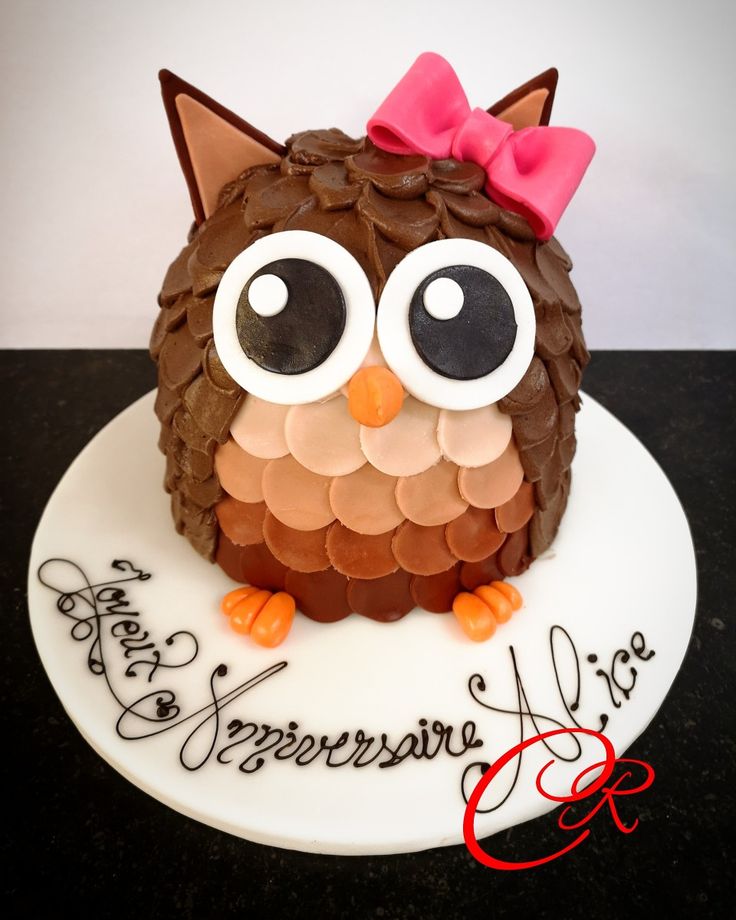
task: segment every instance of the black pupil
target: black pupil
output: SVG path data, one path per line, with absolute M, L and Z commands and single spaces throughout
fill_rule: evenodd
M 513 350 L 517 329 L 512 301 L 503 285 L 491 274 L 477 267 L 468 265 L 457 265 L 443 268 L 431 274 L 419 285 L 412 298 L 409 314 L 410 331 L 414 346 L 425 364 L 442 376 L 458 380 L 471 380 L 486 376 L 502 364 Z M 424 291 L 437 278 L 449 278 L 458 283 L 463 292 L 463 306 L 454 318 L 439 320 L 429 314 L 424 305 Z
M 253 275 L 241 293 L 236 310 L 236 330 L 241 347 L 248 357 L 265 370 L 286 375 L 294 375 L 304 373 L 322 364 L 335 349 L 343 334 L 346 318 L 346 308 L 342 289 L 329 271 L 317 264 L 303 259 L 286 258 L 274 261 L 266 265 Z M 288 300 L 283 310 L 271 317 L 261 317 L 252 307 L 249 301 L 249 289 L 255 279 L 265 274 L 277 276 L 283 280 L 288 290 Z

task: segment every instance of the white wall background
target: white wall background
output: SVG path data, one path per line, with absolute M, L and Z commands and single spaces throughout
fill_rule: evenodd
M 355 135 L 419 52 L 432 49 L 446 56 L 458 71 L 472 105 L 486 106 L 542 69 L 555 64 L 562 73 L 552 121 L 585 129 L 598 141 L 598 154 L 557 232 L 575 261 L 574 280 L 581 296 L 588 344 L 595 348 L 736 348 L 736 115 L 736 4 L 729 0 L 621 0 L 617 2 L 500 0 L 288 0 L 248 2 L 175 0 L 108 2 L 97 0 L 0 0 L 0 173 L 2 177 L 0 347 L 141 347 L 147 344 L 162 275 L 184 241 L 191 217 L 186 190 L 169 136 L 155 74 L 166 66 L 279 140 L 298 129 L 336 125 Z

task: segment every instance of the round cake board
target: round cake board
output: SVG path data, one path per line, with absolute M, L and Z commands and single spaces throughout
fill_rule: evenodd
M 485 768 L 522 740 L 561 727 L 602 728 L 620 757 L 657 713 L 683 660 L 693 625 L 696 597 L 695 557 L 686 517 L 663 472 L 631 432 L 587 395 L 577 421 L 578 447 L 568 508 L 553 546 L 514 582 L 524 595 L 524 607 L 486 643 L 474 644 L 462 634 L 453 616 L 415 610 L 397 623 L 383 624 L 355 615 L 335 624 L 320 624 L 298 615 L 284 645 L 270 651 L 231 631 L 218 603 L 233 584 L 218 567 L 203 560 L 173 526 L 163 480 L 164 460 L 157 449 L 158 425 L 150 392 L 115 418 L 80 452 L 54 491 L 39 523 L 31 553 L 28 594 L 32 630 L 43 665 L 66 711 L 92 747 L 120 773 L 153 797 L 196 820 L 253 841 L 310 852 L 355 855 L 406 852 L 462 842 L 465 804 Z M 528 748 L 496 777 L 480 801 L 474 827 L 478 839 L 538 816 L 556 807 L 534 787 L 543 764 L 555 760 L 543 783 L 551 792 L 568 793 L 577 774 L 604 758 L 600 740 L 566 734 Z

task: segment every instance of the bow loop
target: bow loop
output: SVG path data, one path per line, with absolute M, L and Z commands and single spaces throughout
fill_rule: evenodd
M 375 145 L 390 153 L 403 154 L 421 153 L 434 159 L 445 159 L 451 155 L 452 143 L 458 127 L 471 111 L 468 100 L 456 74 L 448 62 L 437 54 L 427 52 L 420 55 L 410 69 L 393 89 L 368 123 L 368 135 Z
M 531 127 L 514 132 L 511 126 L 480 108 L 472 110 L 455 72 L 444 58 L 430 52 L 421 54 L 368 122 L 367 134 L 377 147 L 395 154 L 421 154 L 436 159 L 453 158 L 477 163 L 486 173 L 486 192 L 491 199 L 505 208 L 525 217 L 541 240 L 548 239 L 577 188 L 595 151 L 594 141 L 577 128 Z

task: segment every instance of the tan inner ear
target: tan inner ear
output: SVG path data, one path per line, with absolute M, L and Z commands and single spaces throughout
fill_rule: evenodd
M 495 116 L 512 125 L 515 131 L 526 127 L 539 126 L 544 106 L 549 94 L 547 89 L 541 88 L 532 91 L 503 110 Z
M 210 216 L 216 208 L 219 193 L 225 184 L 231 181 L 251 166 L 279 161 L 280 156 L 242 132 L 189 96 L 181 94 L 176 97 L 175 103 L 206 218 Z

